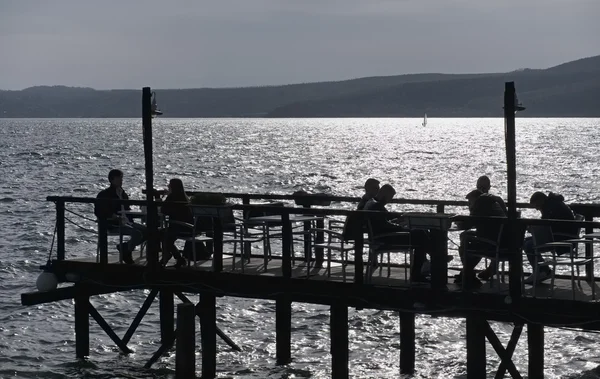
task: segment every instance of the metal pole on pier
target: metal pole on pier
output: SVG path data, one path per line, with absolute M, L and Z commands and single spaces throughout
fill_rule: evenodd
M 154 201 L 153 176 L 153 150 L 152 127 L 152 93 L 150 87 L 144 87 L 142 91 L 142 112 L 143 138 L 145 165 L 146 195 L 147 199 L 147 233 L 148 237 L 147 246 L 147 253 L 148 269 L 153 270 L 159 267 L 158 262 L 158 251 L 159 245 L 158 226 L 158 209 Z

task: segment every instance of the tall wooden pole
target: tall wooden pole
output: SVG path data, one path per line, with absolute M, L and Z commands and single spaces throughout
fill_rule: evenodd
M 143 138 L 145 165 L 146 193 L 147 201 L 147 234 L 148 238 L 147 249 L 148 268 L 152 270 L 158 268 L 158 250 L 159 246 L 158 227 L 158 212 L 156 204 L 154 201 L 153 176 L 153 150 L 152 127 L 152 93 L 150 87 L 144 87 L 142 94 L 142 112 Z
M 515 121 L 515 113 L 517 109 L 517 100 L 514 82 L 505 82 L 504 103 L 505 135 L 507 166 L 507 184 L 508 212 L 509 224 L 505 226 L 506 231 L 510 233 L 511 239 L 510 251 L 512 251 L 511 261 L 509 274 L 510 290 L 510 295 L 513 302 L 521 296 L 522 264 L 522 258 L 520 242 L 520 227 L 517 223 L 516 194 L 516 154 Z

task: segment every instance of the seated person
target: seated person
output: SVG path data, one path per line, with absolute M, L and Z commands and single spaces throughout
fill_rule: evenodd
M 175 221 L 184 222 L 193 225 L 194 221 L 192 210 L 189 205 L 190 201 L 185 192 L 183 184 L 180 179 L 175 178 L 170 180 L 167 192 L 167 196 L 164 202 L 161 206 L 161 213 L 169 217 L 169 221 L 168 228 L 163 231 L 162 242 L 163 240 L 163 256 L 161 262 L 164 267 L 172 255 L 178 260 L 174 268 L 178 268 L 186 264 L 186 260 L 182 256 L 175 244 L 175 241 L 183 236 L 191 236 L 193 230 L 186 226 L 170 222 Z
M 111 186 L 103 190 L 97 195 L 97 199 L 102 201 L 96 201 L 94 212 L 99 221 L 106 221 L 109 232 L 119 232 L 123 235 L 130 236 L 129 242 L 117 245 L 117 249 L 122 253 L 124 263 L 133 264 L 132 251 L 146 240 L 146 227 L 140 224 L 134 223 L 131 218 L 121 214 L 118 212 L 130 210 L 129 204 L 120 204 L 112 200 L 129 200 L 128 194 L 122 189 L 123 179 L 123 172 L 114 168 L 109 173 L 108 178 Z
M 459 254 L 463 264 L 463 271 L 456 277 L 455 283 L 461 283 L 466 279 L 465 287 L 477 287 L 481 286 L 481 282 L 476 278 L 473 270 L 480 261 L 482 257 L 476 256 L 465 255 L 465 249 L 472 250 L 476 250 L 480 253 L 486 255 L 488 252 L 490 257 L 495 257 L 495 251 L 494 247 L 488 244 L 473 240 L 473 237 L 479 237 L 488 239 L 496 242 L 502 226 L 498 224 L 479 223 L 476 227 L 476 232 L 468 231 L 461 233 L 460 238 Z M 469 203 L 470 215 L 484 217 L 506 217 L 506 213 L 502 209 L 495 196 L 483 193 L 479 190 L 472 190 L 466 197 Z M 462 223 L 461 227 L 467 229 L 475 225 L 472 223 Z
M 575 220 L 575 216 L 567 204 L 564 203 L 564 196 L 556 194 L 551 192 L 547 195 L 541 192 L 535 192 L 530 199 L 530 204 L 534 206 L 541 214 L 541 219 Z M 560 241 L 573 238 L 577 238 L 579 228 L 570 226 L 553 226 L 551 229 L 554 241 Z M 523 249 L 532 267 L 543 260 L 540 252 L 534 249 L 533 237 L 527 237 L 524 242 Z M 540 266 L 537 271 L 537 275 L 533 274 L 524 280 L 525 284 L 539 283 L 547 279 L 551 276 L 551 269 L 547 266 Z M 566 251 L 557 250 L 558 255 Z
M 356 210 L 363 210 L 367 202 L 376 196 L 380 188 L 379 184 L 381 183 L 378 180 L 373 178 L 368 178 L 364 185 L 365 193 L 358 204 Z
M 410 232 L 410 236 L 406 235 L 392 235 L 383 237 L 377 240 L 386 245 L 407 245 L 410 243 L 414 248 L 414 258 L 412 264 L 410 276 L 412 281 L 419 282 L 427 281 L 425 277 L 421 272 L 421 268 L 426 259 L 426 249 L 429 244 L 428 233 L 424 230 L 410 230 L 403 227 L 390 221 L 390 217 L 383 212 L 379 217 L 369 216 L 369 218 L 374 238 L 386 234 L 400 232 Z M 387 212 L 385 205 L 392 200 L 396 192 L 394 188 L 389 184 L 385 184 L 379 191 L 376 196 L 365 204 L 364 211 L 376 211 Z M 373 265 L 377 264 L 376 257 L 372 257 Z
M 496 196 L 489 193 L 491 186 L 491 182 L 489 176 L 480 176 L 476 183 L 476 189 L 480 190 L 482 193 L 487 194 L 493 197 L 500 206 L 506 215 L 508 214 L 508 210 L 506 205 L 504 201 L 500 196 Z M 488 280 L 492 277 L 495 270 L 495 261 L 491 261 L 489 266 L 478 274 L 478 277 L 483 280 Z

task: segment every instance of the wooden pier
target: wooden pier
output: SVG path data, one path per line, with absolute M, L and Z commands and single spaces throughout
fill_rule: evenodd
M 412 283 L 405 264 L 380 262 L 384 269 L 372 271 L 368 264 L 369 241 L 359 232 L 354 239 L 347 261 L 338 255 L 329 256 L 323 246 L 327 239 L 322 232 L 311 233 L 311 229 L 320 230 L 325 227 L 323 219 L 342 219 L 351 216 L 365 221 L 373 212 L 353 211 L 343 207 L 277 206 L 251 203 L 257 200 L 299 201 L 308 199 L 297 195 L 222 194 L 234 203 L 229 208 L 245 219 L 244 215 L 261 213 L 280 216 L 268 248 L 258 255 L 248 254 L 250 242 L 238 241 L 236 254 L 227 238 L 227 229 L 218 216 L 211 216 L 212 257 L 178 269 L 159 266 L 158 205 L 154 200 L 152 165 L 150 91 L 148 87 L 143 93 L 147 177 L 146 200 L 131 200 L 126 203 L 147 208 L 148 243 L 144 254 L 134 254 L 135 264 L 120 263 L 119 253 L 109 253 L 106 228 L 99 224 L 99 242 L 96 251 L 67 251 L 65 215 L 74 204 L 94 204 L 96 198 L 48 197 L 56 206 L 56 251 L 46 267 L 64 286 L 47 291 L 21 294 L 23 306 L 73 299 L 77 358 L 85 358 L 90 352 L 89 327 L 90 316 L 97 322 L 124 354 L 130 353 L 128 343 L 148 310 L 158 297 L 160 313 L 160 332 L 161 346 L 145 366 L 150 366 L 175 345 L 177 351 L 176 374 L 178 378 L 194 377 L 196 372 L 195 351 L 200 348 L 202 378 L 215 378 L 217 367 L 217 338 L 222 338 L 233 350 L 243 350 L 217 326 L 216 298 L 238 297 L 274 300 L 276 304 L 276 362 L 283 366 L 295 359 L 291 344 L 292 302 L 330 305 L 332 378 L 349 378 L 348 329 L 348 308 L 397 310 L 400 327 L 400 371 L 404 374 L 413 374 L 420 364 L 415 361 L 415 315 L 425 314 L 466 319 L 467 378 L 484 378 L 491 368 L 486 365 L 486 340 L 491 344 L 501 360 L 495 377 L 522 377 L 511 359 L 520 336 L 526 326 L 529 353 L 528 378 L 544 378 L 544 327 L 567 326 L 584 330 L 600 330 L 600 305 L 594 269 L 594 243 L 585 243 L 585 256 L 591 258 L 573 293 L 571 275 L 557 275 L 554 288 L 541 284 L 535 288 L 522 285 L 524 276 L 520 241 L 514 237 L 514 254 L 503 277 L 476 290 L 465 290 L 451 279 L 458 272 L 448 267 L 448 241 L 449 225 L 429 228 L 435 249 L 431 256 L 431 283 Z M 123 337 L 118 336 L 89 301 L 91 296 L 134 290 L 150 290 L 149 294 Z M 573 204 L 572 209 L 585 216 L 585 221 L 561 221 L 515 218 L 517 208 L 528 208 L 529 204 L 516 204 L 514 192 L 509 192 L 509 203 L 511 212 L 506 220 L 474 218 L 478 222 L 499 222 L 514 231 L 529 225 L 548 225 L 567 224 L 584 228 L 587 234 L 600 227 L 593 219 L 600 216 L 600 206 L 593 204 Z M 466 202 L 454 201 L 397 199 L 394 203 L 427 209 L 431 220 L 465 220 L 468 216 L 451 218 L 454 213 L 465 213 Z M 488 321 L 512 322 L 514 329 L 507 346 L 503 346 Z M 313 200 L 354 204 L 358 197 L 314 196 Z M 315 217 L 316 227 L 306 221 L 301 229 L 292 229 L 292 220 L 299 215 Z M 194 305 L 186 294 L 199 294 L 199 302 Z M 196 316 L 200 323 L 200 343 L 196 341 Z M 316 266 L 313 256 L 324 256 L 324 264 Z M 510 114 L 515 106 L 505 102 Z M 411 217 L 400 211 L 398 217 Z M 239 230 L 251 227 L 242 223 Z M 243 259 L 238 250 L 246 251 Z

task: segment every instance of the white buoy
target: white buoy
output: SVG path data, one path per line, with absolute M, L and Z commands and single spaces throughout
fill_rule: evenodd
M 45 292 L 53 290 L 57 288 L 58 281 L 55 273 L 43 271 L 39 276 L 36 281 L 36 286 L 38 291 Z

